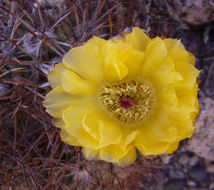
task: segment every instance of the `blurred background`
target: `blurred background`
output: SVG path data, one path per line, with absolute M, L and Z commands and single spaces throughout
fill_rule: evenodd
M 214 1 L 210 0 L 0 0 L 0 7 L 0 190 L 35 190 L 39 189 L 50 190 L 70 189 L 127 190 L 214 190 Z M 192 52 L 196 57 L 196 67 L 201 70 L 198 80 L 199 84 L 199 90 L 198 94 L 200 105 L 200 112 L 195 124 L 197 128 L 192 138 L 181 142 L 179 149 L 171 155 L 163 155 L 156 157 L 145 158 L 139 155 L 137 161 L 132 165 L 124 168 L 120 168 L 102 161 L 87 161 L 83 159 L 80 148 L 67 145 L 60 140 L 59 130 L 53 126 L 51 117 L 46 113 L 42 103 L 44 97 L 51 89 L 47 81 L 47 74 L 55 64 L 60 62 L 64 54 L 72 47 L 79 46 L 94 35 L 107 39 L 131 30 L 134 25 L 143 29 L 151 37 L 159 36 L 180 39 L 188 51 Z

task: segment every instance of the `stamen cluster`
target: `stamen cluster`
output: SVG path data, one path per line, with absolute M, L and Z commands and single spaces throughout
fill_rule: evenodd
M 105 84 L 101 89 L 99 95 L 99 99 L 104 108 L 108 113 L 112 117 L 121 123 L 125 125 L 131 125 L 145 121 L 145 119 L 149 117 L 153 111 L 155 103 L 155 98 L 154 91 L 152 87 L 147 80 L 140 79 L 133 79 L 131 80 L 125 81 L 113 84 Z

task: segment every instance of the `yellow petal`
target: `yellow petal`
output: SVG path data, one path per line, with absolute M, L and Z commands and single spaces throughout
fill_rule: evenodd
M 113 162 L 117 161 L 122 154 L 122 150 L 119 147 L 112 145 L 105 147 L 100 150 L 100 159 L 108 162 Z
M 118 165 L 122 165 L 126 164 L 131 163 L 136 159 L 136 155 L 135 148 L 131 147 L 133 148 L 126 149 L 122 149 L 118 146 L 114 145 L 110 145 L 106 147 L 105 147 L 100 150 L 100 154 L 99 155 L 100 159 L 108 162 L 112 162 Z M 128 160 L 125 160 L 126 159 Z
M 136 131 L 132 131 L 131 134 L 128 135 L 125 141 L 125 147 L 132 143 L 140 133 L 140 131 L 138 130 L 134 130 Z
M 121 139 L 121 133 L 119 125 L 114 121 L 112 120 L 102 119 L 104 120 L 99 120 L 99 125 L 100 141 L 100 147 L 102 147 L 107 146 L 112 144 L 116 144 L 120 143 Z
M 162 75 L 156 76 L 155 80 L 153 78 L 153 82 L 154 80 L 156 85 L 157 86 L 162 87 L 160 86 L 176 85 L 176 83 L 183 80 L 183 78 L 181 74 L 179 72 L 175 71 L 170 71 L 172 72 L 165 73 L 165 75 Z
M 136 159 L 136 149 L 137 148 L 134 147 L 130 148 L 128 152 L 123 155 L 116 163 L 116 165 L 123 166 L 129 165 L 133 163 Z
M 84 131 L 85 132 L 82 132 L 80 136 L 78 136 L 77 140 L 79 144 L 83 147 L 94 149 L 99 149 L 99 142 L 95 139 L 88 133 Z
M 85 130 L 86 131 L 94 138 L 97 140 L 99 140 L 100 137 L 98 129 L 99 128 L 98 123 L 99 114 L 93 113 L 95 114 L 89 115 L 85 115 L 83 118 L 83 127 Z
M 97 160 L 99 155 L 99 151 L 97 150 L 92 149 L 83 147 L 82 150 L 83 155 L 86 159 L 91 160 Z
M 82 104 L 82 106 L 77 104 L 73 104 L 71 105 L 63 111 L 62 117 L 66 124 L 65 128 L 68 133 L 78 138 L 81 134 L 85 132 L 82 126 L 82 121 L 85 115 L 91 112 L 89 111 L 91 110 L 85 109 L 85 108 Z M 87 104 L 86 106 L 88 106 Z
M 162 132 L 158 132 L 156 131 L 154 135 L 152 134 L 153 130 L 152 129 L 150 133 L 147 133 L 147 131 L 142 130 L 141 134 L 137 137 L 135 141 L 135 145 L 140 152 L 142 154 L 146 156 L 154 155 L 158 155 L 166 153 L 166 152 L 169 148 L 170 144 L 174 141 L 170 142 L 166 137 L 164 140 Z M 160 133 L 160 137 L 159 138 L 158 133 Z M 152 139 L 153 137 L 153 141 Z M 157 138 L 159 139 L 156 139 Z
M 67 108 L 68 106 L 74 102 L 78 102 L 81 99 L 80 96 L 70 95 L 72 94 L 67 93 L 63 90 L 61 86 L 58 86 L 52 90 L 47 94 L 44 103 L 43 101 L 43 105 L 46 107 L 46 111 L 51 115 L 54 117 L 61 117 L 62 115 L 63 110 Z
M 198 70 L 191 64 L 184 62 L 177 62 L 175 65 L 177 71 L 182 75 L 183 79 L 184 80 L 180 81 L 178 85 L 175 85 L 178 87 L 179 86 L 182 90 L 184 87 L 188 89 L 192 89 L 196 83 L 196 79 L 199 74 L 199 70 Z
M 194 55 L 190 52 L 187 53 L 189 53 L 189 56 L 188 60 L 185 61 L 191 64 L 194 65 L 195 65 L 196 60 Z
M 170 145 L 167 151 L 166 152 L 167 154 L 171 154 L 172 153 L 176 150 L 177 150 L 178 146 L 179 146 L 179 142 L 175 142 L 171 144 Z
M 86 80 L 82 78 L 77 74 L 69 70 L 65 70 L 62 74 L 62 88 L 67 92 L 72 94 L 76 94 L 93 95 L 95 93 L 95 89 L 96 89 L 94 85 L 87 80 Z
M 189 106 L 193 107 L 197 109 L 198 105 L 197 93 L 198 89 L 197 90 L 197 86 L 195 83 L 195 87 L 194 85 L 193 89 L 188 90 L 184 90 L 179 88 L 175 88 L 176 92 L 178 98 L 179 106 Z
M 190 56 L 189 54 L 185 49 L 183 45 L 181 44 L 180 40 L 172 39 L 164 39 L 163 41 L 165 44 L 169 53 L 169 55 L 173 60 L 174 62 L 181 61 L 185 61 L 189 60 Z
M 65 127 L 65 123 L 63 119 L 61 118 L 55 118 L 54 117 L 53 122 L 56 127 L 64 129 Z
M 168 87 L 170 88 L 164 88 L 160 90 L 157 94 L 158 98 L 158 103 L 159 103 L 163 104 L 167 106 L 171 106 L 174 107 L 178 105 L 178 99 L 175 91 L 174 88 Z
M 81 123 L 77 121 L 74 122 L 73 120 L 72 124 L 70 121 L 70 123 L 66 123 L 65 125 L 65 129 L 67 133 L 77 138 L 84 132 L 84 128 L 83 130 Z
M 174 135 L 176 137 L 176 141 L 191 137 L 192 134 L 194 130 L 193 119 L 192 121 L 191 114 L 196 112 L 196 108 L 192 106 L 183 106 L 185 105 L 179 106 L 179 105 L 176 107 L 164 107 L 162 110 L 162 114 L 168 116 L 168 123 L 176 129 Z
M 77 141 L 77 139 L 73 136 L 67 133 L 65 130 L 61 129 L 60 134 L 61 140 L 65 142 L 70 145 L 75 146 L 80 146 L 80 145 Z
M 78 143 L 86 147 L 96 149 L 98 148 L 99 142 L 95 137 L 96 131 L 88 130 L 89 128 L 90 127 L 86 128 L 85 124 L 85 116 L 92 113 L 97 112 L 97 110 L 96 106 L 94 106 L 93 102 L 89 102 L 82 105 L 74 104 L 70 105 L 63 113 L 62 117 L 66 124 L 65 128 L 67 132 L 77 138 Z
M 181 44 L 179 40 L 176 39 L 166 38 L 162 40 L 164 41 L 162 42 L 164 42 L 166 47 L 168 51 L 172 50 L 173 48 L 177 48 L 184 49 L 183 45 Z
M 148 121 L 143 125 L 142 125 L 140 129 L 141 133 L 136 137 L 135 144 L 142 154 L 147 155 L 156 155 L 165 153 L 168 149 L 171 143 L 173 143 L 177 138 L 177 128 L 172 124 L 168 118 L 168 115 L 165 113 L 161 113 L 159 110 L 159 112 L 154 115 L 153 115 L 152 119 Z
M 109 39 L 107 42 L 107 45 L 104 51 L 103 52 L 105 56 L 106 56 L 119 53 L 120 51 L 131 47 L 131 45 L 125 42 L 124 38 L 120 37 L 116 38 Z
M 144 59 L 143 61 L 141 70 L 142 76 L 147 77 L 156 70 L 157 70 L 162 63 L 167 54 L 167 50 L 165 46 L 165 45 L 161 39 L 157 37 L 157 38 L 152 39 L 148 45 L 146 50 L 145 52 Z
M 151 123 L 150 125 L 151 129 L 142 129 L 142 132 L 146 132 L 146 138 L 150 143 L 151 144 L 168 143 L 170 143 L 174 141 L 177 137 L 177 128 L 173 126 L 174 125 L 169 122 L 165 122 L 164 121 L 156 123 Z
M 106 76 L 107 80 L 112 81 L 122 80 L 124 77 L 129 76 L 135 76 L 139 70 L 144 54 L 143 52 L 133 49 L 130 45 L 130 44 L 125 43 L 122 38 L 120 41 L 112 39 L 108 41 L 107 47 L 105 53 L 106 57 L 104 63 L 104 72 Z
M 190 64 L 194 66 L 195 64 L 195 56 L 191 53 L 185 50 L 185 47 L 181 44 L 180 40 L 172 39 L 165 39 L 163 40 L 166 46 L 169 53 L 169 56 L 172 58 L 175 63 L 178 62 L 185 62 Z
M 169 143 L 173 142 L 176 138 L 177 134 L 177 128 L 172 124 L 168 114 L 170 114 L 166 111 L 170 111 L 164 107 L 161 107 L 161 106 L 157 108 L 156 112 L 151 119 L 146 125 L 148 130 L 147 138 L 152 141 L 161 142 L 165 142 Z M 153 136 L 155 139 L 156 140 L 152 139 L 150 134 L 154 134 Z M 143 126 L 142 131 L 144 131 L 144 127 Z M 150 126 L 150 130 L 149 128 Z M 173 110 L 173 107 L 172 108 Z
M 71 123 L 75 121 L 81 121 L 82 123 L 82 119 L 87 115 L 98 111 L 100 109 L 97 106 L 95 101 L 91 99 L 87 99 L 83 100 L 83 99 L 80 101 L 76 101 L 76 102 L 72 104 L 63 111 L 63 115 L 62 116 L 65 123 Z
M 157 88 L 159 87 L 171 85 L 175 85 L 175 84 L 183 79 L 182 75 L 177 71 L 176 71 L 174 63 L 172 59 L 168 56 L 163 60 L 163 61 L 159 68 L 150 76 L 150 79 Z
M 62 73 L 66 68 L 64 64 L 63 63 L 59 63 L 57 64 L 56 64 L 54 68 L 48 73 L 48 80 L 51 87 L 54 88 L 58 86 L 59 85 L 61 85 L 61 81 Z
M 103 80 L 103 63 L 104 59 L 103 57 L 103 53 L 102 53 L 105 48 L 107 42 L 105 40 L 95 37 L 91 39 L 82 46 L 73 48 L 63 57 L 63 62 L 69 65 L 70 65 L 71 69 L 78 73 L 81 76 L 85 79 L 89 79 L 95 81 L 93 82 L 101 83 Z
M 85 131 L 80 122 L 72 122 L 74 123 L 70 123 L 66 124 L 65 129 L 68 134 L 75 137 L 80 146 L 86 147 L 88 148 L 97 149 L 99 144 L 98 145 L 98 141 L 91 136 L 87 131 Z
M 194 113 L 194 108 L 192 108 L 187 106 L 183 106 L 176 109 L 170 109 L 168 112 L 169 114 L 169 118 L 172 123 L 177 129 L 177 138 L 181 139 L 188 138 L 191 136 L 194 130 L 194 127 L 192 119 L 190 115 L 193 111 Z
M 124 50 L 120 50 L 117 55 L 117 59 L 125 65 L 128 69 L 128 76 L 131 77 L 136 76 L 136 75 L 139 71 L 144 55 L 144 53 L 136 50 L 134 50 L 130 48 Z
M 125 41 L 130 44 L 131 44 L 132 48 L 133 48 L 140 51 L 144 52 L 147 46 L 150 41 L 150 38 L 144 33 L 142 29 L 135 27 L 133 28 L 131 33 L 125 35 Z
M 169 52 L 170 57 L 172 58 L 174 62 L 179 62 L 180 61 L 187 60 L 189 57 L 189 55 L 187 51 L 183 49 L 174 49 L 176 48 L 173 49 L 170 51 Z
M 114 81 L 119 81 L 123 79 L 123 78 L 127 76 L 128 72 L 128 70 L 127 66 L 123 64 L 123 63 L 116 59 L 112 56 L 108 56 L 105 60 L 104 65 L 104 72 L 106 80 L 111 82 Z
M 169 148 L 170 144 L 168 143 L 159 143 L 157 144 L 139 144 L 138 143 L 137 148 L 140 152 L 142 154 L 146 156 L 156 155 L 160 155 L 166 153 Z

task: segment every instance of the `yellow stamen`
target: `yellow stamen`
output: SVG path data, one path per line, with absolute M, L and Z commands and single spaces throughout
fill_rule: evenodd
M 152 115 L 155 105 L 155 94 L 154 90 L 151 85 L 147 80 L 143 79 L 133 79 L 117 83 L 111 84 L 106 84 L 100 89 L 98 97 L 101 104 L 104 109 L 109 115 L 120 123 L 124 125 L 130 125 L 143 122 Z

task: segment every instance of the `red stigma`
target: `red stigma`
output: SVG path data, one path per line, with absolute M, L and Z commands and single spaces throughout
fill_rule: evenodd
M 121 105 L 121 107 L 126 109 L 130 108 L 131 110 L 131 106 L 134 105 L 131 100 L 131 98 L 121 97 L 120 99 L 119 97 L 119 102 Z

